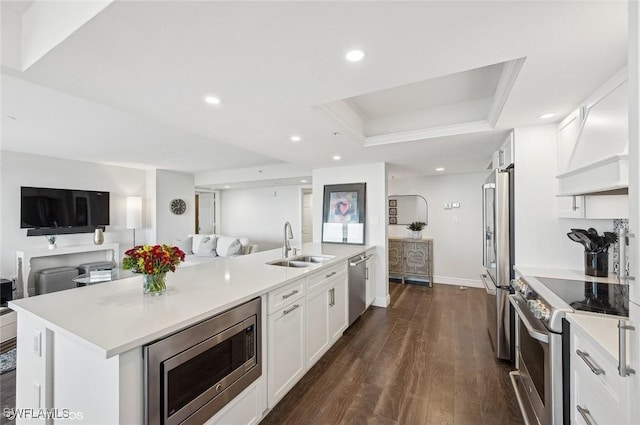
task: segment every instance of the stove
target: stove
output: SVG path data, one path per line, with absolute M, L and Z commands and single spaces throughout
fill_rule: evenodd
M 508 297 L 516 315 L 517 343 L 517 364 L 518 370 L 510 373 L 515 392 L 523 415 L 529 423 L 545 425 L 560 425 L 570 423 L 569 392 L 570 377 L 568 373 L 569 351 L 570 347 L 568 322 L 564 320 L 566 313 L 581 312 L 585 314 L 600 314 L 624 317 L 629 316 L 629 300 L 628 285 L 600 282 L 596 280 L 574 280 L 526 276 L 511 282 L 516 293 Z
M 527 301 L 527 305 L 536 318 L 541 320 L 549 330 L 558 333 L 562 333 L 562 320 L 567 312 L 572 312 L 576 311 L 625 317 L 629 317 L 629 300 L 628 285 L 584 280 L 575 280 L 538 277 L 524 277 L 513 282 L 514 289 Z

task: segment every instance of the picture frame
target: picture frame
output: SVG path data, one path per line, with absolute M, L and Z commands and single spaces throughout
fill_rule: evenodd
M 389 200 L 389 207 L 397 207 L 397 200 L 393 199 L 391 200 Z
M 397 214 L 397 208 L 389 208 L 389 215 L 392 216 L 396 216 Z
M 390 218 L 389 216 L 389 224 L 397 224 L 397 217 L 395 217 L 391 216 Z
M 323 215 L 322 238 L 322 243 L 352 244 L 361 245 L 365 243 L 366 186 L 366 183 L 352 183 L 349 184 L 325 185 L 323 197 Z

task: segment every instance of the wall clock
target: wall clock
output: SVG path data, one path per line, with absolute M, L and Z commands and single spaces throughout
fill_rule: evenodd
M 170 211 L 174 214 L 179 215 L 183 214 L 186 210 L 186 203 L 184 200 L 180 199 L 173 199 L 170 203 Z

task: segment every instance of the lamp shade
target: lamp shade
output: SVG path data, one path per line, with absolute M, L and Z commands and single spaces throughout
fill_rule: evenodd
M 126 228 L 131 229 L 142 228 L 142 198 L 140 197 L 131 196 L 126 198 Z

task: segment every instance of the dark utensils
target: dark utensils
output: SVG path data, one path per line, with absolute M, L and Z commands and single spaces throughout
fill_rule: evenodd
M 617 241 L 617 234 L 610 232 L 605 232 L 601 237 L 595 228 L 590 228 L 586 230 L 582 229 L 572 229 L 567 235 L 572 241 L 580 243 L 585 247 L 585 252 L 600 253 L 607 253 L 610 245 Z

